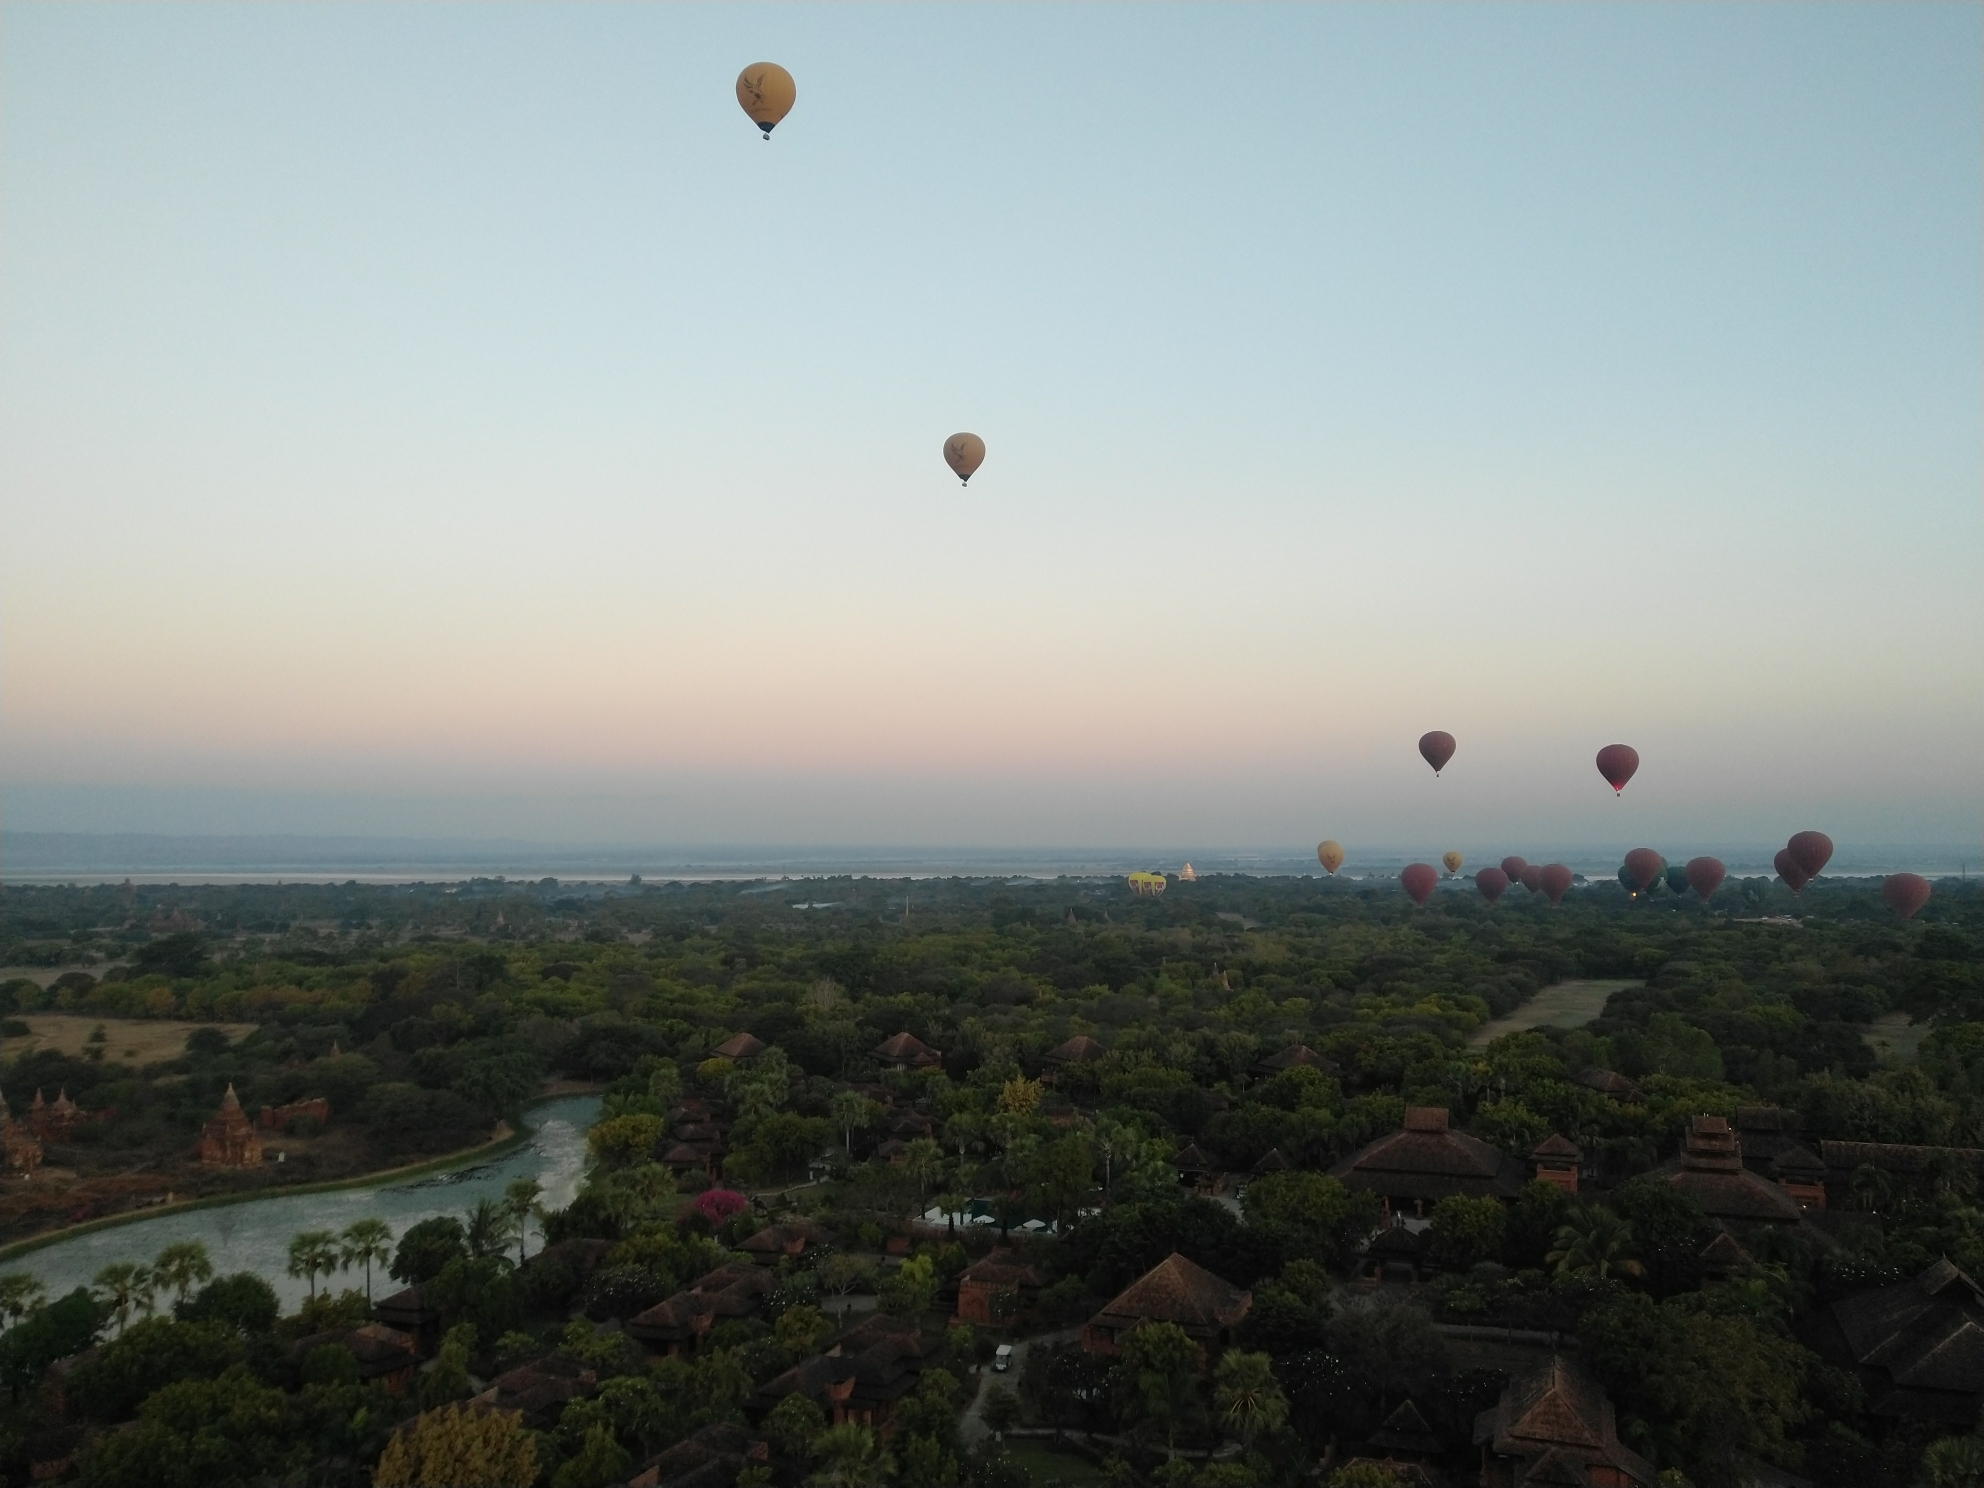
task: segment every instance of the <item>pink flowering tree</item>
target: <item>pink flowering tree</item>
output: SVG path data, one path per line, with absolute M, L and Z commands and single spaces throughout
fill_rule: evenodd
M 730 1189 L 709 1189 L 698 1195 L 693 1201 L 692 1207 L 714 1227 L 720 1226 L 729 1219 L 749 1208 L 749 1202 L 742 1194 Z

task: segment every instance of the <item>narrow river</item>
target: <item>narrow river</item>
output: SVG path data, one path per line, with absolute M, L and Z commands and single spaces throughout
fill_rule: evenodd
M 571 1202 L 584 1172 L 585 1134 L 597 1116 L 601 1101 L 595 1096 L 572 1096 L 542 1102 L 524 1113 L 532 1140 L 498 1158 L 405 1181 L 319 1193 L 281 1196 L 135 1221 L 58 1242 L 1 1265 L 0 1272 L 26 1272 L 44 1283 L 51 1299 L 90 1282 L 102 1267 L 117 1262 L 149 1262 L 165 1245 L 190 1239 L 205 1243 L 218 1275 L 250 1270 L 270 1282 L 288 1312 L 308 1294 L 304 1280 L 287 1276 L 287 1246 L 294 1235 L 305 1230 L 339 1230 L 367 1215 L 385 1220 L 397 1238 L 416 1222 L 439 1215 L 460 1216 L 481 1198 L 501 1199 L 505 1185 L 520 1177 L 534 1177 L 544 1188 L 539 1203 L 554 1210 Z M 362 1270 L 331 1278 L 332 1288 L 364 1287 Z M 374 1296 L 385 1296 L 399 1287 L 375 1266 Z M 535 1249 L 540 1239 L 533 1225 L 530 1246 Z

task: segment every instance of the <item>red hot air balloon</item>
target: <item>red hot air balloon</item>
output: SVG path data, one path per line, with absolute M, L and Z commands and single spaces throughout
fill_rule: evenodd
M 1904 920 L 1909 919 L 1927 903 L 1933 892 L 1930 883 L 1919 875 L 1904 872 L 1887 876 L 1883 883 L 1882 894 L 1884 899 Z
M 1542 865 L 1526 864 L 1518 876 L 1518 880 L 1526 890 L 1532 893 L 1542 893 Z
M 1512 855 L 1503 859 L 1500 865 L 1501 869 L 1511 883 L 1521 883 L 1523 872 L 1528 866 L 1526 860 L 1519 856 Z
M 1708 901 L 1726 878 L 1726 869 L 1719 860 L 1711 856 L 1699 856 L 1686 863 L 1685 872 L 1690 885 L 1702 900 Z
M 1802 831 L 1789 838 L 1786 848 L 1808 879 L 1816 878 L 1833 854 L 1834 844 L 1827 835 L 1816 831 Z
M 1625 855 L 1624 865 L 1643 893 L 1664 870 L 1665 863 L 1661 855 L 1649 848 L 1642 847 L 1631 850 Z
M 1799 894 L 1809 881 L 1810 877 L 1799 864 L 1788 847 L 1775 854 L 1773 865 L 1779 875 L 1791 889 L 1794 894 Z
M 1555 863 L 1544 866 L 1540 871 L 1539 880 L 1542 891 L 1553 906 L 1558 905 L 1572 885 L 1573 875 L 1570 869 L 1562 864 Z
M 1438 776 L 1440 772 L 1453 756 L 1457 746 L 1454 737 L 1445 731 L 1432 731 L 1423 735 L 1418 742 L 1419 751 Z
M 1596 756 L 1596 765 L 1599 772 L 1618 794 L 1636 773 L 1640 761 L 1636 750 L 1630 746 L 1622 744 L 1612 744 L 1601 749 Z
M 1406 866 L 1400 873 L 1400 883 L 1416 905 L 1423 907 L 1436 885 L 1439 874 L 1431 865 L 1417 863 Z
M 1487 867 L 1478 871 L 1475 877 L 1477 888 L 1485 899 L 1491 904 L 1496 903 L 1509 886 L 1511 878 L 1499 867 Z

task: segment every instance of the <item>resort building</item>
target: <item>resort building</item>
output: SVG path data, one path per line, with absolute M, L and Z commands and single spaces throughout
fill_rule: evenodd
M 1387 1222 L 1397 1218 L 1423 1219 L 1439 1201 L 1450 1196 L 1493 1197 L 1512 1202 L 1530 1177 L 1522 1164 L 1481 1139 L 1451 1130 L 1448 1110 L 1436 1107 L 1407 1107 L 1403 1130 L 1381 1137 L 1335 1165 L 1330 1173 L 1348 1187 L 1372 1193 L 1383 1200 Z
M 1234 1286 L 1175 1252 L 1128 1287 L 1089 1320 L 1081 1335 L 1082 1346 L 1089 1352 L 1110 1357 L 1119 1352 L 1121 1338 L 1145 1323 L 1174 1323 L 1203 1347 L 1224 1345 L 1251 1308 L 1251 1292 Z
M 941 1052 L 930 1047 L 905 1030 L 890 1038 L 870 1051 L 872 1057 L 885 1066 L 899 1070 L 921 1070 L 940 1068 L 942 1061 Z
M 1613 1405 L 1598 1384 L 1559 1354 L 1510 1381 L 1496 1406 L 1477 1416 L 1472 1439 L 1481 1449 L 1481 1488 L 1525 1488 L 1529 1485 L 1587 1485 L 1591 1488 L 1655 1488 L 1657 1476 L 1652 1466 L 1618 1441 Z
M 1836 1302 L 1828 1309 L 1813 1341 L 1827 1361 L 1857 1372 L 1871 1412 L 1879 1416 L 1937 1421 L 1965 1428 L 1975 1423 L 1984 1400 L 1984 1290 L 1949 1260 L 1941 1259 L 1910 1280 Z
M 1784 1185 L 1751 1171 L 1744 1166 L 1741 1147 L 1726 1118 L 1712 1114 L 1694 1117 L 1684 1140 L 1684 1151 L 1678 1162 L 1663 1170 L 1667 1184 L 1695 1201 L 1709 1218 L 1726 1222 L 1796 1224 L 1803 1218 L 1799 1201 Z

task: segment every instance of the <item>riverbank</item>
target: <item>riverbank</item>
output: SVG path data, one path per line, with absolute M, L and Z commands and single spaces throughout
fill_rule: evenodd
M 504 1156 L 532 1138 L 534 1127 L 513 1128 L 504 1121 L 487 1142 L 413 1164 L 320 1182 L 204 1196 L 107 1215 L 0 1245 L 0 1265 L 77 1237 L 125 1225 L 205 1210 L 273 1200 L 371 1187 L 419 1179 Z

